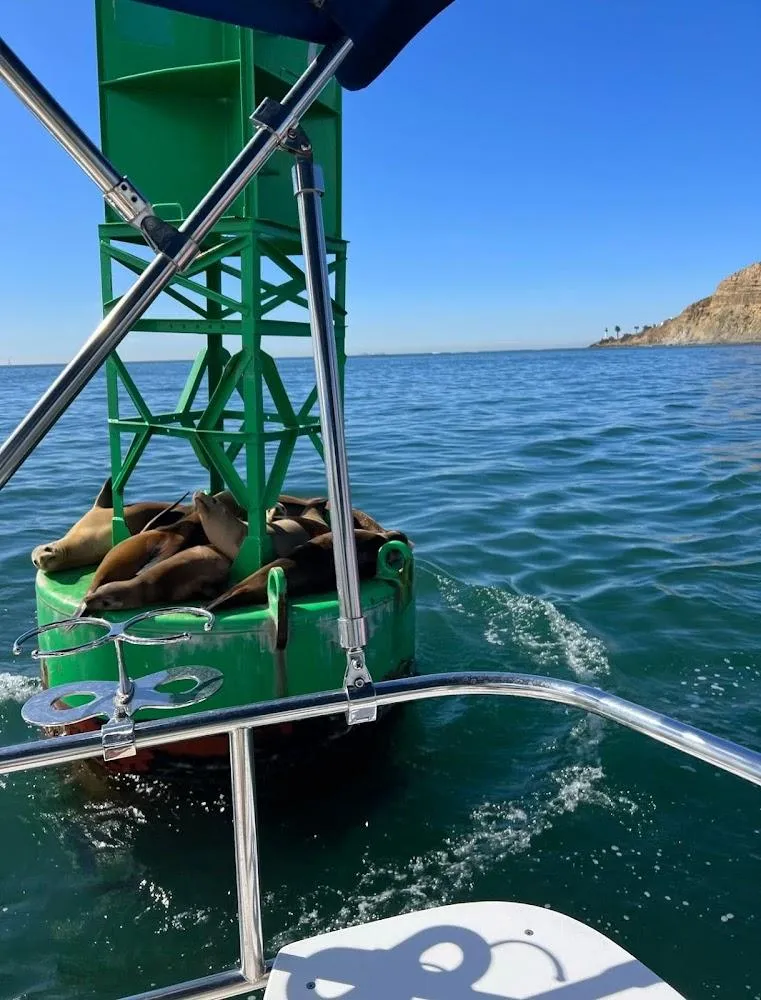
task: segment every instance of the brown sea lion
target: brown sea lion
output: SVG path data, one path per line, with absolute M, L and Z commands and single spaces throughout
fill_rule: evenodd
M 183 549 L 206 541 L 199 514 L 195 511 L 175 523 L 164 528 L 145 530 L 119 543 L 104 556 L 81 603 L 72 617 L 79 617 L 95 592 L 105 584 L 130 579 L 143 569 L 167 559 Z
M 313 518 L 320 518 L 329 527 L 329 522 L 325 515 L 330 511 L 330 503 L 327 497 L 315 497 L 307 499 L 285 494 L 281 494 L 274 510 L 280 509 L 284 512 L 283 516 L 293 517 L 298 516 L 309 516 Z M 364 511 L 357 508 L 352 508 L 354 527 L 376 532 L 383 532 L 383 528 L 377 521 Z
M 373 518 L 365 512 L 354 507 L 352 510 L 354 524 L 355 528 L 376 532 L 383 532 L 385 529 Z M 326 510 L 330 511 L 330 506 L 328 503 Z
M 242 521 L 246 521 L 248 517 L 247 510 L 238 503 L 231 491 L 227 490 L 223 490 L 213 495 L 216 500 L 222 503 L 237 517 Z
M 32 562 L 38 569 L 48 572 L 97 564 L 112 547 L 113 495 L 110 477 L 104 485 L 90 510 L 72 526 L 64 536 L 56 541 L 36 546 L 31 555 Z M 190 512 L 190 508 L 167 502 L 144 501 L 124 506 L 125 524 L 132 535 L 140 532 L 156 515 L 163 514 L 170 520 L 178 520 Z
M 330 526 L 324 515 L 324 511 L 320 511 L 317 507 L 311 507 L 306 509 L 302 515 L 297 520 L 306 527 L 312 537 L 316 537 L 330 532 Z
M 282 493 L 278 498 L 278 502 L 276 506 L 281 512 L 280 516 L 289 517 L 301 516 L 305 510 L 313 507 L 319 509 L 327 503 L 327 497 L 320 497 L 304 498 Z
M 231 564 L 230 560 L 209 545 L 197 545 L 185 549 L 162 561 L 142 570 L 134 578 L 104 584 L 89 597 L 84 610 L 86 615 L 96 612 L 130 609 L 153 605 L 175 605 L 180 602 L 195 600 L 207 600 L 223 586 Z
M 299 596 L 324 592 L 335 588 L 335 573 L 332 534 L 323 534 L 296 548 L 289 557 L 276 559 L 242 581 L 214 600 L 207 606 L 210 611 L 250 605 L 265 604 L 267 600 L 267 581 L 270 570 L 280 566 L 285 573 L 288 596 Z M 354 531 L 360 578 L 367 579 L 375 575 L 379 550 L 386 541 L 395 540 L 407 542 L 407 537 L 400 531 L 374 532 L 358 529 Z
M 247 535 L 248 529 L 247 523 L 239 518 L 216 497 L 199 492 L 193 496 L 195 507 L 199 514 L 204 531 L 209 542 L 231 560 L 235 559 Z M 300 518 L 283 518 L 267 523 L 266 530 L 272 540 L 275 553 L 279 557 L 286 557 L 297 547 L 307 542 L 315 533 L 319 533 L 319 526 L 312 522 L 305 522 Z

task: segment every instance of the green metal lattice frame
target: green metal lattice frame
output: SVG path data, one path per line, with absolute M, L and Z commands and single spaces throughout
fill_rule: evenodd
M 271 551 L 265 525 L 265 513 L 281 492 L 297 439 L 306 435 L 322 457 L 319 417 L 314 413 L 318 396 L 314 386 L 303 401 L 293 404 L 274 358 L 262 348 L 263 337 L 310 337 L 308 314 L 303 321 L 278 319 L 271 315 L 287 303 L 307 310 L 305 275 L 296 260 L 302 253 L 299 232 L 273 223 L 230 218 L 209 236 L 195 262 L 182 274 L 175 277 L 147 316 L 134 325 L 137 332 L 197 334 L 206 338 L 173 410 L 154 414 L 117 352 L 109 357 L 106 367 L 109 435 L 114 501 L 114 543 L 128 536 L 123 510 L 125 486 L 154 435 L 186 439 L 208 473 L 211 492 L 227 488 L 248 512 L 249 533 L 233 568 L 233 576 L 248 575 L 270 558 Z M 148 265 L 139 236 L 126 225 L 111 223 L 100 226 L 101 278 L 104 311 L 113 307 L 115 278 L 119 267 L 136 276 Z M 346 242 L 328 239 L 329 270 L 334 276 L 333 313 L 342 387 L 345 361 L 345 332 Z M 135 414 L 122 415 L 120 388 L 127 392 Z M 223 336 L 239 337 L 240 347 L 231 354 L 222 343 Z M 274 458 L 267 469 L 265 449 L 268 442 L 278 442 Z M 264 261 L 275 267 L 276 281 L 264 278 Z M 222 288 L 231 282 L 240 288 L 237 296 Z M 205 382 L 206 402 L 197 398 Z M 265 406 L 265 387 L 273 405 Z M 171 305 L 171 317 L 159 312 Z M 242 470 L 234 465 L 242 452 Z

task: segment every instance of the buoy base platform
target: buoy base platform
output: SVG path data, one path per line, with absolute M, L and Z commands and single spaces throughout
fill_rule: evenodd
M 135 626 L 135 634 L 158 638 L 179 632 L 191 633 L 187 641 L 164 645 L 123 645 L 127 673 L 135 679 L 168 668 L 194 664 L 217 668 L 225 679 L 220 689 L 205 701 L 175 714 L 184 714 L 341 688 L 347 660 L 338 640 L 338 603 L 335 593 L 301 598 L 286 598 L 283 579 L 270 574 L 270 604 L 219 612 L 211 631 L 205 632 L 201 618 L 173 613 Z M 377 577 L 362 583 L 362 605 L 368 628 L 367 662 L 376 681 L 412 673 L 415 653 L 415 610 L 412 551 L 404 544 L 394 541 L 380 549 Z M 66 656 L 45 658 L 44 653 L 94 641 L 99 634 L 95 626 L 81 625 L 73 633 L 55 629 L 40 635 L 42 684 L 47 687 L 83 680 L 116 681 L 118 676 L 114 643 Z M 37 613 L 40 626 L 71 617 L 91 582 L 94 567 L 51 574 L 38 572 L 36 580 Z M 227 735 L 173 744 L 172 755 L 206 757 L 228 753 Z M 257 733 L 259 744 L 277 745 L 297 727 L 269 727 Z M 124 621 L 145 608 L 97 615 L 112 621 Z M 140 756 L 120 762 L 121 768 L 143 769 Z M 166 718 L 170 713 L 143 711 L 135 719 Z M 76 726 L 76 730 L 99 728 L 101 721 L 95 720 Z M 345 729 L 343 716 L 334 725 Z

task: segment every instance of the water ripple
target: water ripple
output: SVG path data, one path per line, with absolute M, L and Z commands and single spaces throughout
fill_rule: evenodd
M 520 670 L 578 678 L 758 748 L 761 706 L 761 517 L 761 350 L 729 349 L 352 358 L 347 367 L 346 415 L 354 502 L 415 539 L 418 562 L 418 668 L 424 672 L 461 669 Z M 563 707 L 502 700 L 442 702 L 411 708 L 381 748 L 334 761 L 326 773 L 307 760 L 288 778 L 262 784 L 263 851 L 270 945 L 360 918 L 468 898 L 520 898 L 585 917 L 633 950 L 693 1000 L 752 996 L 761 992 L 752 957 L 758 937 L 759 817 L 756 791 L 626 732 Z M 234 961 L 236 936 L 228 794 L 204 772 L 187 774 L 194 787 L 158 780 L 104 781 L 87 769 L 10 778 L 2 792 L 4 850 L 0 859 L 0 957 L 4 996 L 94 1000 L 206 973 Z M 61 535 L 91 502 L 109 471 L 103 377 L 87 389 L 0 496 L 0 595 L 5 639 L 0 651 L 0 732 L 5 743 L 30 738 L 18 705 L 36 689 L 35 664 L 10 657 L 11 640 L 34 622 L 32 546 Z M 185 441 L 153 440 L 128 489 L 129 498 L 173 498 L 206 484 Z M 0 434 L 6 435 L 57 372 L 52 368 L 1 368 Z M 134 376 L 158 411 L 173 407 L 187 364 L 134 365 Z M 293 492 L 324 491 L 320 461 L 309 441 L 300 440 L 286 486 Z M 313 383 L 311 363 L 293 359 L 282 364 L 284 382 L 302 400 Z

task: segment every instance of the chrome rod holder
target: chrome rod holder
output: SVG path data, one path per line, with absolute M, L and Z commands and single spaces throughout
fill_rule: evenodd
M 38 692 L 23 704 L 21 714 L 27 723 L 47 728 L 71 725 L 99 717 L 108 718 L 101 730 L 102 752 L 106 761 L 137 755 L 133 715 L 142 709 L 169 710 L 186 707 L 204 701 L 221 687 L 224 675 L 214 668 L 193 665 L 174 667 L 133 680 L 129 677 L 124 660 L 124 643 L 139 645 L 167 645 L 189 640 L 193 633 L 183 632 L 165 636 L 149 637 L 132 634 L 129 630 L 135 625 L 171 613 L 189 614 L 204 618 L 204 631 L 210 631 L 214 623 L 214 614 L 204 609 L 189 607 L 174 607 L 143 612 L 123 622 L 113 623 L 98 617 L 85 617 L 66 619 L 27 631 L 14 642 L 13 653 L 18 656 L 25 642 L 41 634 L 69 626 L 87 625 L 103 628 L 105 632 L 94 640 L 67 648 L 42 652 L 38 647 L 31 651 L 32 659 L 52 658 L 87 652 L 113 642 L 117 661 L 118 681 L 75 681 Z M 167 684 L 181 680 L 194 681 L 193 688 L 180 692 L 160 690 Z M 64 698 L 84 698 L 89 700 L 77 706 L 62 704 Z
M 348 702 L 347 719 L 349 725 L 376 720 L 373 680 L 366 666 L 364 648 L 367 643 L 367 623 L 362 613 L 360 581 L 354 533 L 354 525 L 338 366 L 321 201 L 324 190 L 322 170 L 312 162 L 311 152 L 306 155 L 298 154 L 292 172 L 294 192 L 297 198 L 315 364 L 317 389 L 327 482 L 331 511 L 331 527 L 339 609 L 338 631 L 340 644 L 346 651 L 347 664 L 344 682 Z M 306 137 L 292 136 L 297 143 L 303 144 Z

